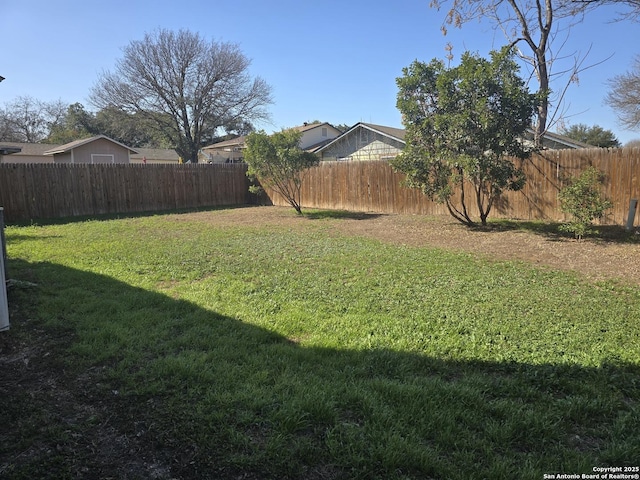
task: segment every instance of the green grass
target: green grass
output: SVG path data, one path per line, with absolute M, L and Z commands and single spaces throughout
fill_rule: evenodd
M 633 465 L 640 457 L 640 295 L 636 289 L 611 283 L 588 283 L 577 276 L 512 262 L 492 262 L 469 255 L 431 249 L 389 245 L 357 237 L 340 236 L 331 228 L 343 216 L 318 214 L 299 218 L 297 228 L 260 225 L 217 228 L 205 221 L 220 210 L 191 216 L 169 215 L 7 228 L 10 277 L 38 284 L 10 294 L 29 314 L 29 324 L 13 328 L 24 333 L 29 325 L 66 337 L 66 344 L 52 359 L 77 376 L 92 372 L 94 394 L 111 405 L 112 424 L 146 426 L 141 432 L 160 451 L 172 453 L 174 474 L 193 478 L 225 478 L 221 472 L 249 472 L 257 478 L 542 478 L 544 473 L 591 473 L 594 466 Z M 19 463 L 4 469 L 15 478 L 27 478 L 32 469 L 70 472 L 76 459 L 44 453 L 36 465 Z M 49 431 L 25 429 L 21 441 L 68 445 L 75 437 L 53 425 Z M 107 420 L 93 416 L 75 424 L 75 434 Z M 11 464 L 11 448 L 1 442 L 0 463 Z M 35 415 L 26 404 L 19 416 Z

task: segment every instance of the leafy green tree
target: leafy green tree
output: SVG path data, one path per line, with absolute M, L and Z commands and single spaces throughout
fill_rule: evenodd
M 248 166 L 247 175 L 258 180 L 260 184 L 277 192 L 295 209 L 297 213 L 301 213 L 300 197 L 302 183 L 305 171 L 319 163 L 319 157 L 312 153 L 302 150 L 299 146 L 302 133 L 293 129 L 286 129 L 268 136 L 264 131 L 254 132 L 247 137 L 245 145 L 244 159 Z
M 561 129 L 560 133 L 574 140 L 598 147 L 607 148 L 613 147 L 615 148 L 620 147 L 620 142 L 610 130 L 606 130 L 599 126 L 595 125 L 590 127 L 584 124 L 576 124 L 569 127 Z
M 537 104 L 537 96 L 528 92 L 522 79 L 518 77 L 518 67 L 507 48 L 499 52 L 491 52 L 491 60 L 482 59 L 467 52 L 463 56 L 459 66 L 447 69 L 442 61 L 435 59 L 428 64 L 416 61 L 410 67 L 403 69 L 403 76 L 397 79 L 399 90 L 397 101 L 406 128 L 405 149 L 392 162 L 394 168 L 406 174 L 408 185 L 418 188 L 431 199 L 445 204 L 453 217 L 464 224 L 474 225 L 469 202 L 475 202 L 481 223 L 485 224 L 495 202 L 505 190 L 520 190 L 524 184 L 524 173 L 509 157 L 528 158 L 532 149 L 520 140 L 531 123 Z M 468 190 L 468 184 L 473 188 L 470 196 Z
M 68 107 L 65 115 L 57 124 L 52 127 L 46 141 L 47 143 L 58 144 L 65 144 L 77 140 L 99 134 L 99 129 L 95 117 L 91 112 L 87 112 L 82 104 L 78 103 L 74 103 Z
M 138 113 L 131 113 L 114 106 L 108 106 L 100 110 L 95 114 L 86 110 L 82 104 L 76 103 L 69 106 L 65 115 L 57 124 L 52 127 L 49 135 L 46 140 L 49 143 L 66 143 L 95 135 L 104 135 L 130 147 L 147 147 L 170 148 L 171 145 L 166 142 L 166 138 L 157 131 L 155 124 L 145 116 Z
M 99 133 L 107 136 L 119 142 L 131 147 L 171 148 L 172 144 L 168 140 L 157 128 L 158 121 L 154 121 L 152 114 L 142 114 L 139 112 L 132 113 L 124 109 L 113 106 L 107 106 L 97 112 L 95 116 L 96 126 Z M 163 116 L 159 112 L 156 116 Z
M 446 35 L 448 24 L 459 28 L 472 21 L 488 21 L 496 31 L 502 31 L 509 45 L 516 48 L 515 52 L 532 74 L 530 80 L 537 83 L 538 102 L 535 122 L 533 126 L 535 146 L 541 147 L 543 137 L 551 126 L 561 119 L 565 111 L 564 96 L 571 84 L 576 82 L 580 73 L 590 66 L 583 65 L 587 55 L 563 51 L 568 37 L 573 26 L 581 22 L 586 12 L 594 8 L 589 0 L 547 0 L 541 1 L 519 0 L 430 0 L 430 6 L 439 10 L 445 7 L 446 15 L 442 30 Z
M 614 206 L 609 200 L 603 197 L 600 190 L 603 182 L 603 174 L 594 167 L 589 167 L 578 176 L 570 179 L 567 185 L 562 188 L 559 193 L 560 206 L 562 211 L 571 215 L 571 220 L 560 227 L 561 231 L 572 233 L 579 241 L 584 235 L 595 232 L 590 228 L 594 219 L 601 218 L 606 210 Z

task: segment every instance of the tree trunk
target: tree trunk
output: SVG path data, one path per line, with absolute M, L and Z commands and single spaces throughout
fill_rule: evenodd
M 549 101 L 548 102 L 549 82 L 549 76 L 546 61 L 546 55 L 544 51 L 538 50 L 536 53 L 536 58 L 538 63 L 539 79 L 539 92 L 541 95 L 540 102 L 538 109 L 537 120 L 534 129 L 534 144 L 536 148 L 541 148 L 543 136 L 546 132 L 548 115 Z

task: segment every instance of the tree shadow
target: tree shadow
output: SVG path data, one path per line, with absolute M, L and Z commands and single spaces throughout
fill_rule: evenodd
M 75 223 L 81 223 L 89 221 L 97 221 L 95 222 L 110 221 L 116 219 L 141 218 L 161 216 L 169 214 L 176 214 L 202 212 L 212 212 L 214 211 L 247 208 L 254 206 L 249 204 L 241 205 L 226 205 L 216 206 L 153 211 L 135 212 L 115 213 L 91 215 L 83 215 L 63 217 L 24 220 L 7 223 L 8 226 L 23 226 L 38 225 L 42 226 L 53 225 L 61 225 Z
M 595 465 L 626 465 L 640 457 L 639 366 L 614 360 L 598 368 L 564 365 L 449 360 L 386 349 L 355 350 L 304 346 L 304 333 L 287 336 L 171 296 L 176 293 L 144 290 L 112 278 L 51 263 L 30 263 L 12 258 L 10 266 L 16 277 L 38 286 L 9 291 L 12 320 L 10 333 L 0 345 L 0 405 L 4 418 L 0 431 L 0 474 L 5 478 L 215 478 L 220 479 L 313 478 L 542 478 L 544 473 L 590 473 Z
M 374 220 L 384 215 L 384 214 L 368 212 L 359 212 L 344 210 L 303 210 L 302 214 L 304 218 L 312 220 L 333 219 L 367 220 Z
M 491 219 L 486 226 L 479 225 L 471 228 L 481 231 L 496 232 L 523 231 L 544 237 L 551 241 L 565 241 L 574 239 L 573 235 L 560 229 L 562 223 L 555 222 L 532 221 L 501 219 Z M 636 244 L 640 243 L 640 237 L 635 230 L 627 231 L 624 227 L 616 225 L 592 225 L 593 232 L 585 236 L 584 240 L 595 241 L 616 244 Z

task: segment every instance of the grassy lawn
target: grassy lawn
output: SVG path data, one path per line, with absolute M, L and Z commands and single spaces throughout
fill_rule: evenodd
M 469 255 L 428 248 L 400 246 L 338 234 L 332 228 L 341 216 L 318 215 L 294 220 L 292 226 L 248 225 L 216 227 L 205 220 L 222 210 L 190 215 L 176 214 L 43 225 L 6 227 L 10 277 L 22 282 L 9 293 L 21 320 L 9 333 L 24 342 L 38 342 L 43 333 L 56 340 L 39 359 L 62 371 L 70 393 L 82 407 L 56 415 L 29 392 L 13 392 L 12 402 L 0 398 L 4 418 L 0 433 L 0 476 L 4 478 L 108 478 L 104 461 L 87 440 L 94 429 L 109 431 L 118 441 L 140 446 L 139 456 L 154 454 L 156 476 L 130 473 L 127 478 L 227 478 L 542 479 L 544 474 L 592 473 L 594 467 L 639 465 L 640 451 L 640 294 L 637 289 L 609 283 L 588 283 L 577 276 L 512 262 L 493 262 Z M 113 467 L 114 477 L 124 478 L 122 465 Z M 29 460 L 16 453 L 31 450 Z

